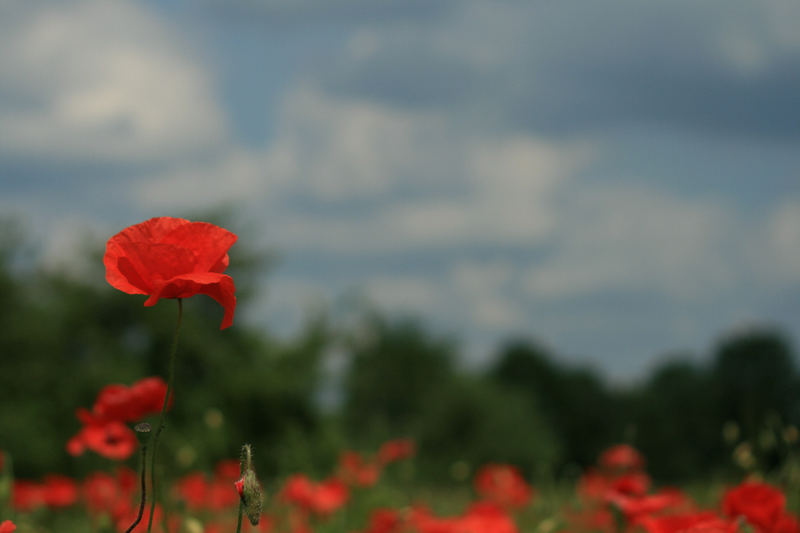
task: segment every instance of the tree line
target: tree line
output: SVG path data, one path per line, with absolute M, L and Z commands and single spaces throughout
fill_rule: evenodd
M 240 322 L 222 334 L 218 330 L 220 307 L 198 297 L 186 305 L 177 366 L 176 406 L 162 446 L 174 459 L 176 470 L 202 467 L 235 455 L 242 442 L 253 442 L 266 474 L 279 475 L 295 470 L 327 472 L 343 448 L 370 450 L 388 438 L 411 437 L 418 443 L 417 476 L 435 483 L 467 474 L 488 460 L 516 463 L 534 479 L 558 479 L 573 476 L 592 463 L 603 448 L 618 442 L 629 442 L 646 453 L 652 475 L 665 483 L 727 473 L 738 467 L 766 469 L 777 468 L 792 452 L 800 422 L 800 381 L 793 349 L 785 336 L 773 329 L 744 331 L 722 338 L 710 355 L 671 357 L 637 384 L 613 387 L 594 369 L 564 364 L 558 354 L 528 338 L 511 340 L 497 350 L 491 365 L 479 373 L 461 369 L 457 341 L 440 337 L 414 319 L 393 319 L 373 310 L 364 310 L 356 326 L 338 327 L 323 313 L 313 316 L 292 339 L 280 339 L 264 329 Z M 109 383 L 131 383 L 144 376 L 164 374 L 176 309 L 169 300 L 147 309 L 104 284 L 100 250 L 86 251 L 87 263 L 78 273 L 49 269 L 19 260 L 27 244 L 10 223 L 2 224 L 0 234 L 0 448 L 12 455 L 18 476 L 36 477 L 52 470 L 77 475 L 94 468 L 108 468 L 108 460 L 93 456 L 69 457 L 63 445 L 79 428 L 74 409 L 89 406 L 100 388 Z M 240 309 L 246 308 L 269 257 L 238 246 L 229 271 L 237 282 Z M 344 369 L 332 386 L 324 367 L 333 347 L 345 358 Z M 337 401 L 321 398 L 320 391 L 333 387 Z

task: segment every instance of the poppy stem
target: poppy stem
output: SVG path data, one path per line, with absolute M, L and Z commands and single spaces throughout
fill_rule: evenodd
M 141 450 L 141 459 L 140 463 L 141 475 L 141 498 L 137 517 L 133 523 L 124 533 L 130 533 L 140 522 L 143 516 L 144 510 L 146 503 L 146 467 L 147 443 L 143 443 Z
M 172 342 L 169 360 L 167 388 L 157 427 L 152 437 L 150 464 L 151 492 L 152 497 L 147 530 L 147 533 L 151 533 L 152 526 L 157 498 L 156 489 L 156 475 L 155 464 L 158 447 L 159 436 L 165 427 L 165 416 L 173 386 L 175 364 L 178 342 L 178 336 L 182 320 L 183 310 L 182 299 L 178 297 L 178 316 Z
M 243 515 L 244 505 L 243 501 L 240 501 L 238 511 L 237 525 L 236 529 L 236 533 L 241 533 L 242 522 L 243 520 Z
M 240 494 L 240 500 L 238 510 L 236 533 L 241 533 L 242 522 L 244 507 L 244 502 L 243 495 Z M 242 480 L 245 474 L 247 461 L 247 451 L 245 446 L 243 446 L 241 451 L 240 460 L 240 474 Z

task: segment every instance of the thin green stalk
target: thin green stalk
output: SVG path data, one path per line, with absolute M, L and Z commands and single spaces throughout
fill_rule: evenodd
M 146 466 L 147 444 L 143 443 L 141 450 L 141 459 L 140 463 L 141 473 L 141 495 L 139 508 L 137 517 L 133 523 L 124 533 L 130 533 L 140 522 L 143 516 L 144 510 L 146 503 Z
M 240 500 L 238 510 L 236 533 L 241 533 L 242 522 L 244 506 L 244 499 L 240 494 Z M 246 450 L 245 446 L 243 446 L 240 455 L 240 475 L 243 479 L 246 469 L 247 459 Z
M 242 522 L 243 516 L 243 511 L 244 505 L 242 501 L 241 500 L 239 506 L 238 511 L 238 515 L 237 522 L 236 533 L 241 533 Z
M 157 498 L 156 487 L 156 476 L 155 465 L 159 439 L 161 433 L 165 427 L 165 416 L 171 393 L 173 388 L 175 363 L 178 343 L 178 336 L 182 320 L 183 310 L 182 299 L 178 297 L 178 316 L 173 338 L 169 360 L 167 388 L 165 398 L 162 407 L 158 424 L 152 438 L 150 469 L 151 483 L 151 492 L 152 498 L 148 523 L 147 533 L 151 533 L 152 526 Z

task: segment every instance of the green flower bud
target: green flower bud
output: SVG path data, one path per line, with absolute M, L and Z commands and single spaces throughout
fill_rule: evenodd
M 252 464 L 252 451 L 249 444 L 245 444 L 242 448 L 241 465 L 242 478 L 234 483 L 241 500 L 244 511 L 253 526 L 258 525 L 262 510 L 262 504 L 263 496 L 261 487 Z

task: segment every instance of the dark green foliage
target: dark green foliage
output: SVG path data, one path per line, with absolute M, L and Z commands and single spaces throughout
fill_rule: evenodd
M 773 413 L 783 420 L 797 420 L 798 392 L 796 372 L 792 353 L 787 341 L 778 334 L 768 331 L 755 331 L 725 340 L 717 350 L 713 368 L 714 379 L 719 397 L 720 414 L 723 418 L 738 421 L 741 425 L 744 438 L 751 441 L 755 440 L 767 415 Z
M 420 421 L 429 412 L 435 401 L 441 398 L 441 389 L 446 389 L 454 378 L 453 358 L 456 351 L 451 343 L 430 337 L 420 325 L 408 321 L 393 323 L 373 314 L 365 320 L 358 333 L 349 339 L 351 362 L 345 385 L 344 421 L 351 434 L 366 434 L 378 439 L 386 439 L 394 436 L 414 433 Z
M 709 373 L 687 360 L 675 359 L 657 369 L 639 392 L 631 395 L 633 419 L 636 430 L 636 444 L 650 460 L 649 470 L 659 479 L 670 481 L 690 479 L 699 472 L 707 471 L 710 466 L 724 466 L 728 456 L 721 437 L 721 422 L 716 413 L 715 396 Z
M 530 399 L 516 391 L 502 389 L 484 380 L 464 378 L 442 388 L 424 417 L 419 433 L 419 440 L 425 471 L 434 474 L 437 479 L 444 479 L 456 461 L 463 461 L 471 472 L 488 462 L 516 464 L 528 474 L 540 479 L 553 473 L 553 465 L 557 464 L 561 448 L 550 426 Z
M 556 364 L 553 356 L 538 346 L 520 340 L 507 345 L 490 371 L 491 378 L 501 385 L 519 392 L 528 398 L 530 405 L 539 407 L 556 436 L 564 447 L 563 456 L 566 460 L 585 466 L 593 464 L 599 451 L 604 447 L 621 439 L 625 423 L 623 404 L 615 394 L 591 370 L 570 368 Z

